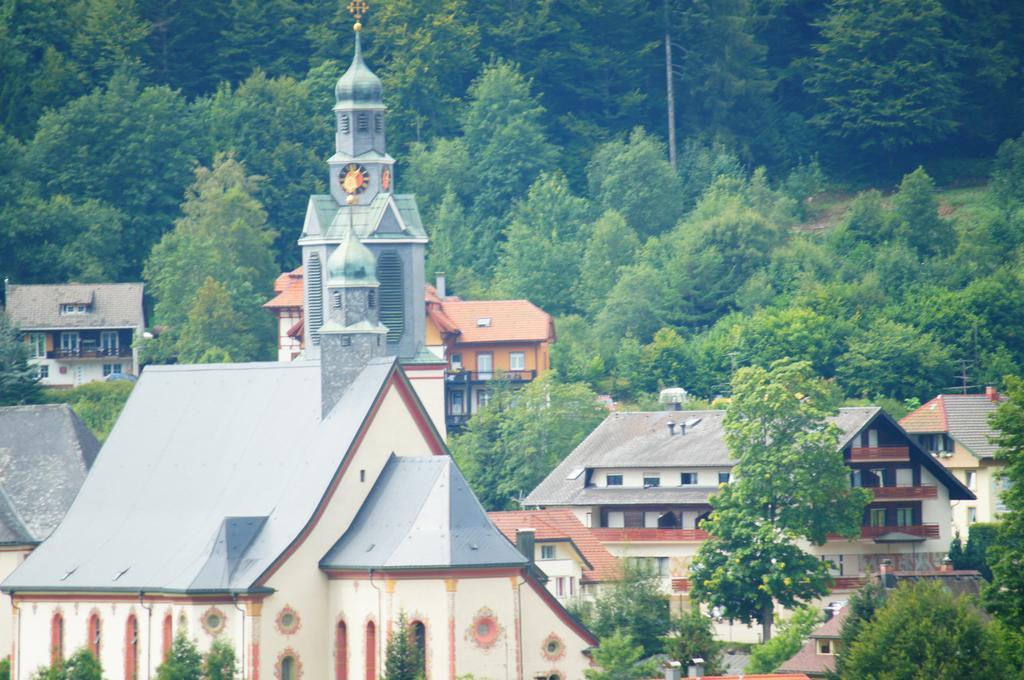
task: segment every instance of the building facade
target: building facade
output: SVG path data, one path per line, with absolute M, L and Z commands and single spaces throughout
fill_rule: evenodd
M 571 509 L 614 556 L 645 562 L 662 577 L 666 589 L 676 594 L 678 605 L 688 601 L 690 564 L 707 535 L 699 524 L 711 511 L 710 499 L 722 484 L 730 483 L 734 463 L 725 444 L 723 427 L 724 411 L 669 411 L 641 413 L 613 413 L 576 448 L 523 502 L 528 507 Z M 839 447 L 850 470 L 851 484 L 871 488 L 874 498 L 864 512 L 860 539 L 830 538 L 824 546 L 806 546 L 807 551 L 828 562 L 839 592 L 855 589 L 887 559 L 901 571 L 936 569 L 947 554 L 951 538 L 950 501 L 971 500 L 974 495 L 879 408 L 842 408 L 833 420 L 843 433 Z
M 994 458 L 997 447 L 991 440 L 997 433 L 989 424 L 989 417 L 1003 399 L 994 387 L 989 387 L 984 394 L 945 394 L 937 396 L 903 418 L 900 423 L 912 436 L 922 448 L 930 453 L 960 481 L 974 493 L 975 499 L 954 501 L 952 507 L 953 530 L 966 540 L 973 523 L 996 521 L 1005 508 L 999 496 L 1008 483 L 999 475 L 1005 465 Z
M 21 285 L 8 284 L 6 288 L 7 312 L 13 325 L 20 330 L 29 349 L 30 364 L 36 366 L 42 386 L 73 387 L 92 381 L 139 375 L 138 354 L 133 342 L 145 329 L 143 302 L 143 283 L 125 283 L 121 284 L 46 284 Z

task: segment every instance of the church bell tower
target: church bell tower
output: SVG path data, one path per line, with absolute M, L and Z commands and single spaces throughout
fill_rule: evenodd
M 375 275 L 379 286 L 376 296 L 379 323 L 386 329 L 386 354 L 404 359 L 416 357 L 425 344 L 424 258 L 428 239 L 413 195 L 395 193 L 394 159 L 386 152 L 386 112 L 381 81 L 364 62 L 361 42 L 362 18 L 369 8 L 363 0 L 352 0 L 347 8 L 355 16 L 353 57 L 349 67 L 336 83 L 334 113 L 336 124 L 334 153 L 327 161 L 329 194 L 311 196 L 299 244 L 302 248 L 305 286 L 304 355 L 314 359 L 320 357 L 321 331 L 330 316 L 328 261 L 346 239 L 357 238 L 375 260 Z

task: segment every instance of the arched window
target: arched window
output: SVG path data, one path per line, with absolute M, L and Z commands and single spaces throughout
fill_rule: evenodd
M 386 251 L 381 254 L 377 263 L 377 274 L 380 285 L 379 290 L 379 321 L 388 329 L 387 341 L 392 343 L 400 341 L 404 331 L 404 291 L 402 263 L 398 254 L 394 251 Z
M 291 656 L 286 656 L 281 659 L 280 666 L 280 680 L 296 680 L 295 665 L 295 659 Z
M 336 630 L 336 680 L 348 680 L 348 669 L 347 658 L 348 650 L 347 629 L 346 625 L 343 621 L 338 623 Z
M 139 630 L 137 618 L 133 615 L 129 615 L 126 623 L 125 638 L 125 680 L 137 680 L 138 674 L 138 654 Z
M 424 622 L 416 620 L 411 623 L 410 630 L 412 641 L 418 651 L 419 672 L 422 677 L 426 677 L 426 631 Z
M 166 661 L 170 654 L 173 641 L 173 619 L 172 615 L 169 611 L 164 618 L 162 625 L 162 658 Z
M 64 620 L 62 614 L 58 610 L 53 616 L 51 623 L 51 665 L 57 665 L 64 657 Z
M 101 637 L 101 621 L 98 613 L 94 613 L 89 617 L 87 644 L 90 651 L 96 659 L 100 659 Z
M 376 680 L 376 660 L 377 662 L 376 653 L 377 648 L 376 633 L 376 627 L 374 622 L 370 621 L 366 627 L 365 652 L 365 680 Z

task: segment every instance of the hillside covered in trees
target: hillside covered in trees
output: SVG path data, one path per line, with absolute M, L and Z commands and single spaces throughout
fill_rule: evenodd
M 950 385 L 966 363 L 973 384 L 994 383 L 1024 367 L 1024 110 L 1024 4 L 991 1 L 929 0 L 621 0 L 377 0 L 364 30 L 367 61 L 384 80 L 390 151 L 398 160 L 397 187 L 417 194 L 432 241 L 428 271 L 447 271 L 452 291 L 467 297 L 526 297 L 559 317 L 555 364 L 560 378 L 626 399 L 642 399 L 662 386 L 679 385 L 708 399 L 725 391 L 733 368 L 788 356 L 809 361 L 853 398 L 923 399 Z M 0 0 L 0 275 L 17 282 L 146 280 L 154 304 L 150 322 L 170 330 L 163 345 L 146 348 L 151 360 L 215 361 L 272 358 L 273 329 L 260 303 L 268 295 L 274 273 L 298 264 L 296 243 L 309 193 L 324 192 L 332 134 L 333 86 L 352 53 L 351 19 L 336 0 Z

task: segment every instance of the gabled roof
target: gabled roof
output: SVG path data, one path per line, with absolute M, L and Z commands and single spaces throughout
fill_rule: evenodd
M 243 591 L 252 588 L 309 524 L 374 405 L 391 382 L 402 380 L 393 358 L 371 360 L 326 418 L 321 419 L 319 362 L 151 366 L 142 374 L 90 474 L 61 525 L 2 585 L 6 590 L 191 592 L 197 590 Z M 239 518 L 266 518 L 250 537 L 238 542 Z M 235 552 L 244 543 L 241 557 Z
M 304 304 L 304 292 L 303 267 L 300 266 L 290 272 L 285 272 L 279 275 L 274 283 L 275 297 L 263 305 L 264 308 L 302 308 Z
M 357 235 L 366 242 L 406 239 L 427 240 L 427 236 L 413 195 L 395 194 L 380 192 L 367 205 L 342 206 L 330 195 L 311 195 L 307 214 L 307 225 L 300 239 L 321 238 L 340 241 L 350 222 Z M 396 212 L 404 231 L 386 231 L 377 229 L 384 219 L 389 206 Z
M 23 331 L 74 328 L 142 328 L 144 324 L 143 299 L 143 283 L 110 283 L 82 284 L 70 283 L 66 284 L 42 284 L 22 285 L 8 284 L 7 289 L 7 312 L 13 325 Z M 90 312 L 82 314 L 60 314 L 60 304 L 91 304 Z
M 58 525 L 71 505 L 100 449 L 100 443 L 67 404 L 0 407 L 0 544 L 19 544 L 37 542 L 46 538 Z
M 903 418 L 900 423 L 908 432 L 919 433 L 947 433 L 980 459 L 992 458 L 998 447 L 989 440 L 998 433 L 989 425 L 988 418 L 999 406 L 999 402 L 985 394 L 942 394 L 934 398 Z
M 458 333 L 458 343 L 527 342 L 554 341 L 555 335 L 553 318 L 528 300 L 492 300 L 470 301 L 455 299 L 448 299 L 440 302 L 439 309 L 443 320 L 437 323 L 442 328 L 455 327 L 449 332 Z M 435 314 L 430 315 L 436 322 Z
M 517 528 L 534 528 L 535 538 L 538 543 L 549 541 L 570 541 L 587 564 L 583 571 L 582 578 L 583 582 L 600 582 L 616 580 L 622 575 L 619 560 L 611 554 L 589 529 L 585 527 L 570 509 L 555 509 L 496 512 L 487 513 L 489 517 L 511 543 L 515 544 Z
M 610 415 L 567 456 L 523 501 L 529 506 L 551 506 L 654 502 L 705 503 L 714 490 L 707 487 L 605 488 L 587 487 L 588 469 L 629 469 L 729 467 L 735 464 L 725 443 L 723 426 L 725 410 L 703 411 L 616 412 Z M 854 436 L 877 418 L 883 418 L 899 431 L 899 425 L 878 407 L 843 407 L 829 420 L 841 428 L 838 449 L 849 445 Z M 951 498 L 973 498 L 970 492 L 942 466 L 907 437 L 918 459 L 950 489 Z M 676 434 L 669 434 L 669 421 L 676 424 Z M 685 434 L 678 434 L 680 424 L 686 424 Z
M 504 537 L 491 522 L 460 471 L 449 456 L 406 458 L 391 456 L 363 505 L 347 531 L 319 562 L 322 569 L 397 570 L 459 567 L 478 568 L 505 566 L 523 567 L 528 561 Z

